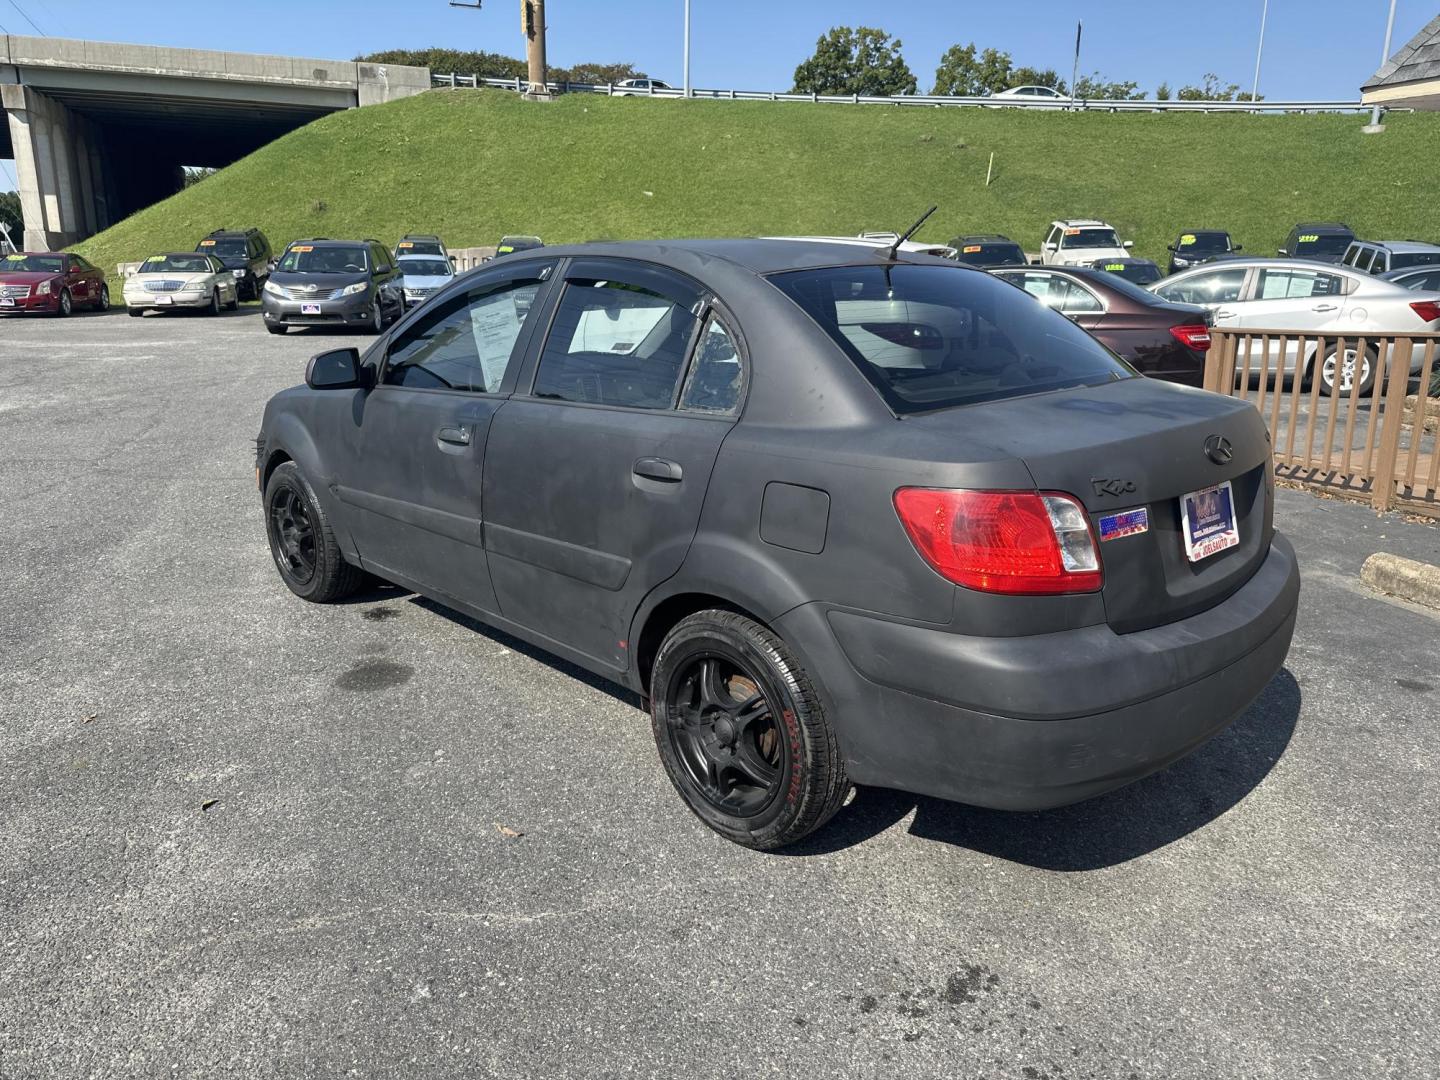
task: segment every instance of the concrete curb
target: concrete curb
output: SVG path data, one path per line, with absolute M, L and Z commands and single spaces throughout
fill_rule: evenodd
M 1360 579 L 1374 590 L 1406 600 L 1440 610 L 1440 567 L 1385 553 L 1374 553 L 1366 559 L 1361 569 Z

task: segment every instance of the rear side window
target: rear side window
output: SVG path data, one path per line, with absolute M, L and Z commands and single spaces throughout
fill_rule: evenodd
M 769 279 L 808 314 L 876 387 L 895 412 L 908 413 L 1038 393 L 1072 386 L 1093 385 L 1134 376 L 1134 372 L 1070 321 L 1036 304 L 1008 283 L 958 267 L 905 265 L 859 266 L 788 272 Z
M 1405 252 L 1391 253 L 1390 269 L 1397 269 L 1440 264 L 1440 250 L 1435 251 Z
M 541 283 L 537 278 L 524 278 L 456 294 L 401 333 L 391 344 L 383 382 L 387 385 L 491 393 L 498 392 L 510 363 L 514 348 Z
M 697 318 L 688 308 L 665 296 L 642 287 L 615 281 L 575 279 L 568 281 L 557 309 L 538 368 L 533 391 L 534 396 L 566 401 L 650 409 L 668 409 L 673 405 L 686 358 L 697 327 Z
M 689 410 L 720 415 L 732 415 L 738 410 L 743 386 L 743 368 L 733 335 L 717 316 L 712 315 L 702 333 L 695 357 L 681 396 L 681 408 Z
M 1069 279 L 1059 275 L 1037 272 L 1004 276 L 1021 286 L 1026 292 L 1035 297 L 1048 307 L 1065 313 L 1095 313 L 1103 311 L 1103 307 L 1097 298 L 1087 290 Z
M 1285 299 L 1337 295 L 1343 291 L 1341 279 L 1333 275 L 1310 271 L 1261 269 L 1254 298 L 1262 300 Z

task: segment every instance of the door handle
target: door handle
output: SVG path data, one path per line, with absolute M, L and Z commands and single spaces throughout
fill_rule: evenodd
M 467 447 L 471 441 L 471 428 L 464 426 L 456 427 L 443 427 L 436 433 L 439 441 Z
M 636 461 L 632 471 L 635 476 L 656 481 L 670 483 L 679 483 L 683 478 L 683 469 L 679 463 L 667 459 L 655 458 L 643 458 Z
M 1316 312 L 1328 312 L 1338 310 L 1338 305 L 1328 304 L 1322 304 L 1313 307 L 1312 310 Z
M 1215 319 L 1227 319 L 1235 317 L 1235 312 L 1228 311 L 1221 309 L 1223 310 L 1217 310 L 1214 314 Z

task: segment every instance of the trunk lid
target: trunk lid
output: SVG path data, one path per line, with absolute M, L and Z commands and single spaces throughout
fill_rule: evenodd
M 1107 384 L 935 412 L 906 421 L 965 434 L 965 438 L 993 446 L 1025 463 L 1039 490 L 1069 493 L 1084 505 L 1095 531 L 1104 573 L 1103 600 L 1108 624 L 1119 633 L 1129 632 L 1189 617 L 1219 603 L 1246 582 L 1263 561 L 1271 543 L 1273 507 L 1269 477 L 1270 439 L 1261 418 L 1251 404 L 1228 397 L 1137 377 Z M 1181 518 L 1180 496 L 1226 482 L 1231 484 L 1239 545 L 1192 563 L 1187 557 Z M 1148 513 L 1148 527 L 1144 532 L 1100 541 L 1100 518 L 1142 508 Z M 1214 435 L 1228 440 L 1231 457 L 1222 463 L 1207 455 L 1206 441 Z

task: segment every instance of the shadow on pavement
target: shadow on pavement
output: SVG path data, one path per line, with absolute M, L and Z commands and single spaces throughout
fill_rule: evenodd
M 1198 750 L 1156 774 L 1121 789 L 1075 805 L 1037 813 L 994 811 L 883 789 L 861 788 L 852 802 L 821 832 L 778 854 L 805 855 L 828 853 L 854 845 L 888 829 L 914 809 L 910 835 L 966 848 L 1036 868 L 1068 872 L 1095 870 L 1129 861 L 1171 844 L 1221 816 L 1258 786 L 1284 753 L 1297 724 L 1302 698 L 1300 687 L 1288 669 L 1283 669 L 1235 723 Z

